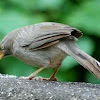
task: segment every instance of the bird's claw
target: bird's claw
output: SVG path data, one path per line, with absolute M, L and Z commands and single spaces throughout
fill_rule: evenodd
M 22 76 L 20 77 L 19 78 L 19 79 L 26 80 L 31 80 L 33 78 L 27 77 Z
M 40 76 L 36 77 L 22 77 L 24 76 L 20 77 L 20 79 L 25 80 L 33 80 L 31 79 L 35 80 L 39 80 L 52 81 L 57 81 L 57 78 L 44 78 Z

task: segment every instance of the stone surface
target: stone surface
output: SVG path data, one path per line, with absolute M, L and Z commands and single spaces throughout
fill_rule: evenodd
M 44 81 L 28 80 L 22 80 L 15 76 L 5 75 L 0 75 L 0 100 L 100 100 L 100 85 L 96 85 L 84 83 L 78 83 L 76 82 L 77 83 L 69 82 L 62 82 L 48 81 Z

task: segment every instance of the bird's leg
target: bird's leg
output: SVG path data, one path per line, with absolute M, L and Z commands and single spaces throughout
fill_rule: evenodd
M 59 65 L 55 70 L 53 74 L 49 79 L 45 79 L 45 77 L 43 80 L 56 81 L 57 81 L 57 77 L 56 79 L 55 76 L 57 73 L 62 63 L 59 64 Z
M 57 77 L 56 79 L 55 76 L 57 73 L 62 63 L 59 64 L 59 65 L 55 70 L 53 74 L 50 78 L 37 77 L 34 76 L 36 75 L 45 68 L 43 67 L 42 67 L 37 70 L 29 76 L 27 77 L 19 77 L 24 80 L 29 80 L 33 79 L 36 80 L 40 80 L 53 81 L 57 81 Z
M 21 79 L 26 80 L 30 80 L 34 78 L 35 76 L 36 75 L 45 68 L 43 67 L 40 68 L 30 75 L 31 76 L 25 77 L 20 77 Z

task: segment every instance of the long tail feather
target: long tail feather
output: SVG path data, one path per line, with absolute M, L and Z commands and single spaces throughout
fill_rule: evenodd
M 95 75 L 99 80 L 100 78 L 100 62 L 95 59 L 84 52 L 78 48 L 78 46 L 72 41 L 68 41 L 65 43 L 62 42 L 62 43 L 57 46 L 64 51 L 67 55 L 71 56 L 79 63 L 85 68 Z

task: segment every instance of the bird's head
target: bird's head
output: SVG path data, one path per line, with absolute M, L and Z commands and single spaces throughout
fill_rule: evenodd
M 13 43 L 15 39 L 17 36 L 18 32 L 15 31 L 17 30 L 13 31 L 9 33 L 4 37 L 0 43 L 0 61 L 3 57 L 10 56 L 14 53 L 12 53 L 13 49 Z
M 11 44 L 12 43 L 10 39 L 5 38 L 1 41 L 0 46 L 0 60 L 4 57 L 12 55 L 11 48 L 12 47 Z
M 11 54 L 11 53 L 10 49 L 5 46 L 7 45 L 0 44 L 0 60 L 4 57 L 12 55 Z

